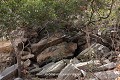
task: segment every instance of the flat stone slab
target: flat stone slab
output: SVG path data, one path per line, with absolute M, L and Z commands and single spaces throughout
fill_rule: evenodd
M 12 78 L 14 74 L 17 70 L 18 69 L 18 65 L 16 64 L 14 65 L 13 65 L 7 68 L 1 73 L 0 74 L 0 80 L 7 80 L 8 78 Z

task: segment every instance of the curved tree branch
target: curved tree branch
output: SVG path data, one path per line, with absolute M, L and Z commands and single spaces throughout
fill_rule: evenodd
M 97 20 L 92 20 L 94 21 L 90 20 L 87 25 L 92 24 L 96 22 L 101 21 L 103 19 L 107 19 L 111 14 L 114 2 L 116 1 L 114 0 L 112 0 L 111 4 L 108 15 L 106 16 L 99 17 L 99 19 Z M 93 1 L 94 1 L 95 0 L 93 0 Z

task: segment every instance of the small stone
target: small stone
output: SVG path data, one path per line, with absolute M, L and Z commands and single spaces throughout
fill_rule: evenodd
M 13 80 L 24 80 L 21 78 L 16 78 Z
M 76 64 L 81 62 L 76 58 L 74 58 L 70 60 L 70 63 Z
M 87 62 L 81 62 L 77 64 L 74 64 L 76 67 L 85 71 L 89 71 L 87 72 L 92 71 L 97 71 L 95 70 L 96 68 L 97 67 L 101 65 L 101 64 L 99 60 L 91 60 Z M 98 70 L 98 69 L 97 68 L 97 70 Z
M 34 57 L 34 54 L 27 54 L 29 55 L 22 56 L 21 59 L 24 60 L 29 59 Z
M 120 71 L 117 71 L 112 70 L 108 71 L 98 72 L 94 73 L 94 74 L 98 80 L 98 78 L 101 80 L 115 80 L 118 76 L 119 78 L 120 72 Z
M 35 64 L 33 64 L 34 69 L 35 68 L 39 68 L 39 65 Z
M 30 66 L 31 62 L 28 58 L 25 62 L 23 62 L 24 67 L 26 67 Z
M 99 67 L 98 68 L 98 69 L 109 70 L 110 70 L 116 67 L 116 63 L 112 62 L 107 64 L 106 64 Z
M 29 72 L 33 74 L 34 74 L 39 72 L 43 69 L 39 68 L 34 68 L 36 69 L 33 69 Z
M 106 63 L 112 63 L 108 60 L 110 59 L 107 59 L 102 62 Z

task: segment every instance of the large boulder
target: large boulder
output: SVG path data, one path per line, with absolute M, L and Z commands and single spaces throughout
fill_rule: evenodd
M 62 70 L 58 76 L 58 79 L 56 80 L 72 80 L 81 79 L 79 78 L 83 75 L 82 74 L 81 70 L 74 66 L 75 65 L 71 63 L 69 64 L 63 69 Z
M 72 53 L 76 50 L 74 49 L 77 49 L 77 44 L 75 43 L 69 43 L 63 42 L 63 43 L 56 45 L 58 46 L 53 46 L 46 49 L 40 54 L 37 56 L 37 61 L 39 64 L 46 60 L 48 61 L 49 59 L 49 61 L 52 60 L 54 61 L 64 59 L 62 58 L 67 58 L 67 57 L 75 55 Z
M 43 76 L 44 77 L 45 76 L 50 77 L 59 75 L 57 74 L 61 72 L 60 71 L 67 65 L 67 60 L 62 60 L 58 62 L 57 62 L 52 65 L 47 67 L 48 68 L 44 67 L 43 66 L 43 70 L 38 73 L 37 72 L 37 76 L 42 77 Z
M 86 60 L 84 59 L 88 60 L 86 59 L 96 58 L 100 58 L 104 55 L 110 51 L 107 47 L 102 45 L 98 43 L 95 43 L 93 44 L 89 47 L 82 51 L 77 57 L 79 59 L 81 59 Z

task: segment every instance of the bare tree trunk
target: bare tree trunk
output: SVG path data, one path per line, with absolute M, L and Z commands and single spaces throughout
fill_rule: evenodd
M 18 76 L 21 77 L 22 77 L 21 72 L 21 56 L 19 52 L 18 51 L 16 55 L 17 59 L 18 69 Z
M 18 69 L 18 76 L 21 77 L 21 58 L 20 51 L 18 51 L 17 47 L 16 47 L 13 39 L 9 39 L 11 40 L 11 43 L 14 49 L 15 54 L 17 59 Z

